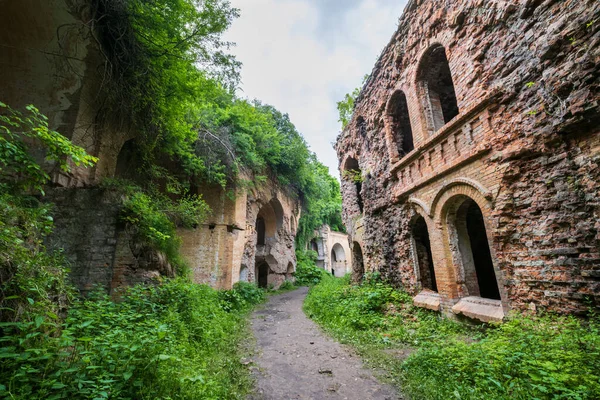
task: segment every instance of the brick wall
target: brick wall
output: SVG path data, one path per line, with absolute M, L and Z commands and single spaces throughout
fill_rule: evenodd
M 359 236 L 368 269 L 375 269 L 412 291 L 419 287 L 411 246 L 410 221 L 418 214 L 427 221 L 438 288 L 446 309 L 474 290 L 460 258 L 463 239 L 455 241 L 452 231 L 456 226 L 449 220 L 453 207 L 465 199 L 473 199 L 482 211 L 493 265 L 504 309 L 546 308 L 563 312 L 583 312 L 588 298 L 598 303 L 600 290 L 600 185 L 599 78 L 600 45 L 600 3 L 593 1 L 561 1 L 523 2 L 461 0 L 457 1 L 411 0 L 401 18 L 399 27 L 382 54 L 356 103 L 353 119 L 335 143 L 342 171 L 348 156 L 357 159 L 364 179 L 362 184 L 363 214 L 357 210 L 356 191 L 342 174 L 343 218 L 353 239 Z M 419 81 L 428 50 L 441 46 L 445 50 L 460 114 L 440 128 L 434 121 L 430 108 L 438 109 Z M 395 153 L 394 130 L 386 111 L 391 98 L 399 89 L 405 94 L 415 149 L 405 155 Z M 359 124 L 366 124 L 366 135 L 360 133 Z

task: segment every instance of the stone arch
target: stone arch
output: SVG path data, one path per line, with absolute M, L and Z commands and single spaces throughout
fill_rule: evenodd
M 416 209 L 420 208 L 423 213 L 427 216 L 431 216 L 431 214 L 429 206 L 423 201 L 419 199 L 414 197 L 410 197 L 407 201 L 408 203 L 414 205 Z M 420 214 L 422 212 L 416 211 Z
M 353 263 L 352 279 L 354 282 L 358 282 L 362 281 L 365 271 L 364 259 L 362 249 L 358 242 L 354 241 L 352 245 L 352 251 L 353 255 L 352 259 Z
M 291 280 L 293 279 L 293 275 L 295 271 L 295 268 L 293 263 L 291 262 L 289 262 L 286 271 L 286 280 Z
M 353 189 L 353 193 L 356 198 L 356 203 L 359 209 L 360 213 L 363 213 L 364 205 L 362 194 L 362 172 L 360 168 L 358 160 L 355 157 L 348 156 L 342 166 L 342 179 L 345 181 L 350 183 Z
M 284 211 L 283 207 L 281 203 L 277 198 L 272 198 L 269 203 L 273 210 L 275 215 L 276 227 L 277 230 L 281 229 L 283 226 L 284 215 Z
M 428 222 L 424 216 L 417 212 L 415 216 L 411 219 L 410 225 L 411 248 L 415 274 L 418 283 L 422 289 L 426 289 L 437 292 L 437 282 L 435 274 L 434 264 L 430 238 Z
M 468 186 L 458 186 L 446 192 L 442 198 L 443 204 L 438 215 L 438 220 L 441 226 L 448 268 L 452 269 L 456 284 L 456 292 L 459 297 L 473 296 L 482 297 L 498 300 L 502 298 L 502 286 L 500 282 L 500 273 L 495 264 L 495 257 L 491 245 L 491 238 L 488 220 L 491 208 L 478 191 Z
M 441 198 L 445 195 L 448 196 L 448 194 L 459 193 L 472 197 L 477 201 L 480 207 L 489 207 L 488 201 L 492 199 L 492 192 L 484 186 L 476 181 L 468 178 L 461 177 L 452 180 L 445 183 L 436 194 L 428 210 L 428 214 L 433 218 L 436 212 L 437 205 L 444 199 Z M 413 199 L 414 203 L 418 199 Z
M 338 271 L 337 274 L 340 275 L 340 270 L 344 270 L 343 271 L 345 275 L 346 270 L 345 265 L 346 267 L 346 255 L 342 245 L 340 243 L 336 243 L 332 246 L 331 253 L 331 259 L 332 275 L 336 276 L 336 271 Z
M 389 137 L 393 143 L 391 147 L 392 153 L 390 159 L 400 158 L 414 149 L 414 142 L 412 129 L 406 97 L 402 90 L 396 90 L 390 98 L 386 106 L 386 122 L 389 133 Z
M 283 222 L 283 209 L 278 200 L 274 199 L 263 205 L 258 212 L 255 226 L 257 235 L 257 245 L 263 245 L 268 244 L 270 240 L 275 240 L 277 232 L 282 226 Z
M 416 80 L 416 85 L 429 136 L 431 135 L 459 114 L 457 99 L 449 63 L 444 46 L 439 43 L 433 43 L 424 53 L 421 58 L 417 69 Z

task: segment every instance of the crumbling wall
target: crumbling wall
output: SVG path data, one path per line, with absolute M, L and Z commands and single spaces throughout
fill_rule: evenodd
M 412 291 L 419 287 L 411 247 L 410 221 L 416 214 L 424 216 L 429 230 L 436 276 L 444 310 L 448 310 L 463 297 L 461 266 L 456 262 L 447 219 L 449 207 L 459 198 L 473 198 L 482 210 L 504 311 L 539 307 L 564 312 L 583 312 L 587 307 L 586 298 L 598 304 L 600 289 L 600 230 L 599 215 L 600 167 L 599 111 L 600 3 L 593 1 L 444 1 L 409 1 L 395 34 L 377 62 L 356 103 L 353 119 L 336 142 L 342 176 L 344 219 L 353 240 L 360 227 L 367 269 L 375 269 Z M 432 48 L 445 50 L 459 113 L 440 127 L 433 123 L 435 104 L 424 89 L 422 69 Z M 390 98 L 400 91 L 404 94 L 415 148 L 403 153 L 396 134 L 398 124 L 391 116 Z M 357 193 L 343 173 L 348 156 L 357 159 L 363 177 L 361 195 L 365 211 L 357 211 Z
M 256 266 L 265 261 L 269 267 L 268 285 L 278 286 L 296 270 L 295 248 L 296 222 L 300 217 L 300 201 L 286 192 L 273 180 L 269 180 L 252 189 L 240 188 L 232 188 L 233 197 L 220 187 L 202 188 L 198 191 L 211 208 L 212 214 L 204 224 L 194 229 L 179 229 L 178 234 L 183 238 L 182 254 L 192 269 L 194 280 L 199 283 L 206 283 L 218 288 L 227 289 L 240 280 L 251 282 L 258 282 Z M 271 236 L 264 245 L 257 245 L 256 223 L 260 212 L 265 207 L 272 209 L 274 203 L 279 208 L 278 213 L 279 221 L 273 221 L 276 225 Z

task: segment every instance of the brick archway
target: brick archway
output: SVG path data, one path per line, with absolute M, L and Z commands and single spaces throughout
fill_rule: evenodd
M 492 204 L 486 197 L 485 192 L 480 191 L 476 186 L 464 183 L 458 183 L 448 187 L 436 197 L 437 201 L 432 206 L 432 214 L 434 214 L 434 222 L 441 235 L 442 267 L 444 268 L 445 284 L 444 291 L 450 299 L 456 299 L 468 296 L 480 296 L 479 287 L 476 282 L 477 278 L 471 245 L 469 241 L 465 236 L 467 231 L 465 220 L 466 216 L 464 208 L 465 202 L 472 202 L 481 211 L 483 228 L 485 232 L 486 244 L 489 248 L 491 266 L 499 293 L 498 297 L 505 302 L 506 298 L 501 271 L 498 269 L 493 244 L 492 225 L 490 221 L 490 217 L 492 210 Z

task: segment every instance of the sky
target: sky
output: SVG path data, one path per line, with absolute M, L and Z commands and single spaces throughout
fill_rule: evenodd
M 407 0 L 231 0 L 231 5 L 241 10 L 241 15 L 223 37 L 237 45 L 230 50 L 242 64 L 241 85 L 238 95 L 250 99 L 258 99 L 289 115 L 291 120 L 304 137 L 321 162 L 328 166 L 332 175 L 339 178 L 337 157 L 332 146 L 341 129 L 335 103 L 361 84 L 363 76 L 370 73 L 378 57 L 391 38 L 397 27 L 397 23 Z

